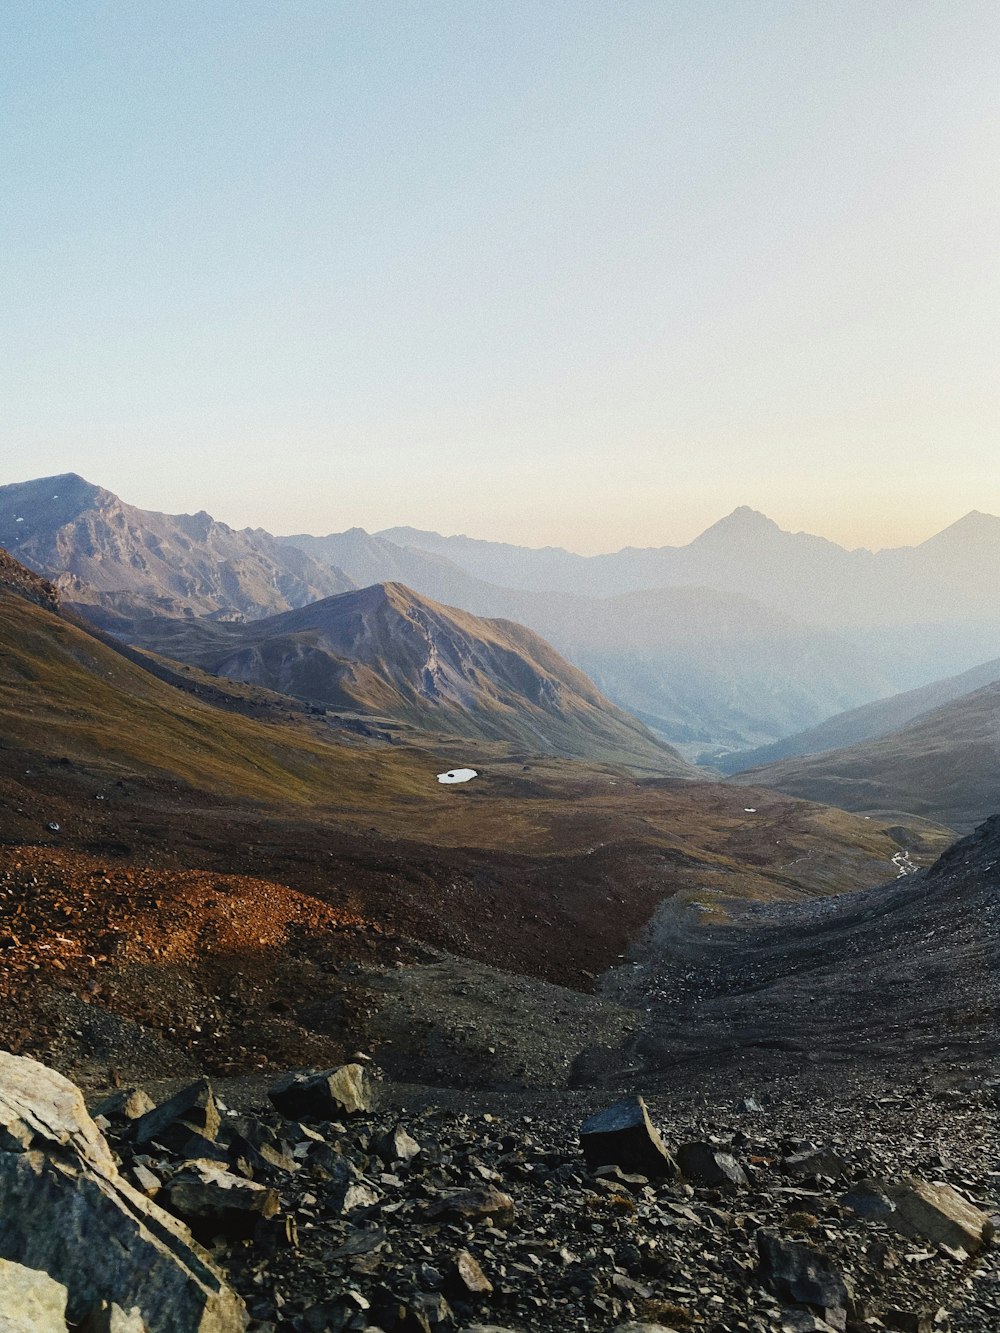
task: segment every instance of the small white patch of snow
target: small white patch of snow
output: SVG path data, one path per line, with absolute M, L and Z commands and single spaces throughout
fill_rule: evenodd
M 444 784 L 453 784 L 466 782 L 478 776 L 478 771 L 468 768 L 462 768 L 460 769 L 455 769 L 437 775 L 438 782 Z
M 900 878 L 912 874 L 918 873 L 920 867 L 915 864 L 910 857 L 908 851 L 904 850 L 895 854 L 892 859 L 892 863 L 896 866 L 898 873 L 896 878 Z
M 26 520 L 23 519 L 25 518 L 18 516 L 15 521 L 18 523 L 22 523 Z

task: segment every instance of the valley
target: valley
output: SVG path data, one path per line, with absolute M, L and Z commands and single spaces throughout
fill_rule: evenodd
M 548 1205 L 615 1209 L 615 1197 L 578 1172 L 568 1125 L 639 1089 L 672 1141 L 706 1136 L 747 1164 L 745 1207 L 808 1250 L 817 1238 L 787 1211 L 796 1201 L 822 1212 L 826 1251 L 881 1316 L 946 1304 L 969 1332 L 990 1327 L 989 1262 L 971 1295 L 939 1259 L 920 1275 L 874 1273 L 867 1242 L 823 1179 L 788 1197 L 769 1164 L 798 1144 L 835 1143 L 854 1171 L 943 1175 L 991 1209 L 995 1182 L 967 1150 L 993 1143 L 994 1119 L 980 1101 L 976 1137 L 951 1133 L 951 1092 L 994 1080 L 996 822 L 955 843 L 990 808 L 991 771 L 992 666 L 831 719 L 818 737 L 870 733 L 853 751 L 821 750 L 726 779 L 685 759 L 642 721 L 617 705 L 531 629 L 440 604 L 395 581 L 313 597 L 300 607 L 192 602 L 185 607 L 115 583 L 106 561 L 100 597 L 87 601 L 82 575 L 48 581 L 7 555 L 0 566 L 0 1047 L 68 1074 L 94 1103 L 118 1085 L 139 1085 L 160 1099 L 207 1075 L 221 1099 L 258 1122 L 267 1088 L 287 1068 L 334 1069 L 361 1057 L 379 1070 L 383 1110 L 457 1161 L 492 1150 L 469 1138 L 469 1116 L 490 1117 L 528 1164 L 540 1151 L 554 1180 L 544 1201 L 498 1157 L 487 1175 L 514 1190 L 526 1225 L 565 1249 L 581 1242 Z M 768 1280 L 718 1264 L 717 1235 L 677 1237 L 657 1259 L 629 1257 L 631 1205 L 595 1224 L 615 1238 L 609 1269 L 587 1248 L 588 1282 L 546 1273 L 542 1305 L 525 1279 L 503 1286 L 489 1307 L 517 1329 L 620 1328 L 625 1318 L 706 1320 L 717 1297 L 742 1312 L 726 1329 L 771 1329 Z M 253 1328 L 352 1328 L 350 1308 L 301 1276 L 310 1262 L 381 1299 L 365 1264 L 344 1267 L 332 1239 L 306 1238 L 251 1279 L 240 1244 L 216 1239 L 213 1255 L 250 1308 Z M 609 600 L 628 651 L 645 654 L 644 629 L 670 601 L 677 646 L 689 638 L 707 600 L 680 590 L 618 593 Z M 371 1198 L 333 1226 L 337 1247 L 365 1247 L 388 1187 L 348 1129 L 337 1141 Z M 412 1261 L 387 1254 L 379 1266 L 400 1304 L 383 1328 L 437 1327 Z M 695 1174 L 679 1195 L 648 1189 L 637 1215 L 714 1218 L 718 1190 Z M 509 1236 L 486 1243 L 474 1227 L 464 1238 L 495 1276 L 518 1261 Z M 566 632 L 583 644 L 594 626 L 576 596 L 562 593 Z M 301 1226 L 311 1206 L 280 1170 L 274 1185 Z M 399 1168 L 404 1216 L 430 1186 Z M 703 621 L 717 640 L 746 614 L 728 592 L 726 619 Z M 652 688 L 679 691 L 655 655 L 643 658 Z M 458 1312 L 484 1311 L 485 1294 L 448 1288 Z M 952 1163 L 935 1172 L 900 1116 Z M 788 766 L 825 765 L 832 778 L 808 780 Z M 775 678 L 796 653 L 771 643 Z M 941 774 L 957 754 L 951 804 Z M 307 1177 L 323 1199 L 333 1199 L 322 1172 Z M 135 1150 L 109 1127 L 124 1166 Z M 752 673 L 742 682 L 748 701 L 762 688 Z M 156 1159 L 167 1179 L 184 1165 Z M 742 1222 L 725 1242 L 740 1252 Z M 835 1329 L 841 1306 L 821 1307 Z

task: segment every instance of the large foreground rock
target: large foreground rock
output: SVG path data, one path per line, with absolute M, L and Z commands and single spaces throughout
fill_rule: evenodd
M 650 1177 L 675 1177 L 680 1173 L 677 1164 L 668 1152 L 659 1134 L 651 1123 L 643 1097 L 633 1096 L 619 1102 L 587 1119 L 581 1127 L 581 1145 L 588 1165 L 594 1168 L 607 1165 L 616 1165 L 626 1172 L 634 1172 Z
M 82 1321 L 103 1301 L 139 1315 L 149 1333 L 243 1333 L 245 1309 L 183 1225 L 122 1180 L 106 1143 L 86 1111 L 81 1094 L 71 1082 L 37 1062 L 0 1051 L 0 1257 L 46 1273 L 68 1289 L 67 1316 L 72 1323 Z
M 46 1274 L 0 1258 L 0 1333 L 66 1333 L 67 1289 Z

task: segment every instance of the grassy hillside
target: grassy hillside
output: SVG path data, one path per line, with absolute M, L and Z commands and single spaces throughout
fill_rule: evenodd
M 817 726 L 756 750 L 733 753 L 714 760 L 713 767 L 725 773 L 744 772 L 793 757 L 818 754 L 880 737 L 905 727 L 912 721 L 933 710 L 1000 680 L 1000 659 L 994 659 L 964 673 L 883 699 L 879 699 L 847 712 L 840 713 Z
M 825 802 L 852 811 L 875 813 L 903 811 L 945 823 L 960 832 L 968 832 L 996 810 L 1000 796 L 1000 681 L 923 715 L 908 726 L 877 739 L 819 755 L 788 760 L 738 775 L 737 781 L 757 786 L 765 785 L 805 799 Z
M 220 711 L 172 688 L 63 619 L 0 588 L 0 717 L 4 742 L 102 766 L 109 774 L 132 773 L 179 779 L 196 789 L 264 801 L 285 803 L 364 802 L 373 792 L 407 794 L 417 789 L 424 777 L 413 754 L 393 754 L 391 765 L 384 756 L 359 752 L 345 745 L 325 744 L 302 731 L 265 724 Z

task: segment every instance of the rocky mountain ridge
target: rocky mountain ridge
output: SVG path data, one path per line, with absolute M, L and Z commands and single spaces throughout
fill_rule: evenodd
M 262 529 L 237 531 L 203 513 L 172 516 L 139 509 L 72 473 L 0 487 L 0 544 L 22 562 L 57 584 L 64 599 L 129 614 L 198 615 L 226 618 L 252 618 L 298 606 L 353 586 L 344 575 L 277 541 Z

